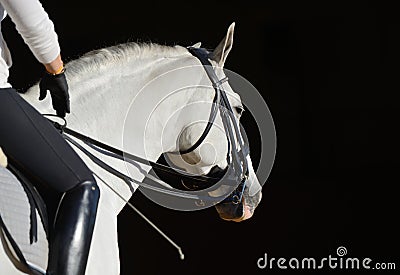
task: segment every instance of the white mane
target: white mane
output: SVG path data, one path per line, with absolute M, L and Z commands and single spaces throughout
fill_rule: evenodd
M 101 49 L 90 51 L 79 58 L 71 61 L 66 64 L 67 74 L 69 79 L 72 80 L 79 76 L 88 74 L 109 68 L 115 66 L 121 66 L 122 63 L 132 62 L 144 59 L 160 57 L 171 58 L 180 56 L 187 53 L 187 49 L 181 46 L 168 46 L 151 43 L 143 43 L 129 42 L 127 43 L 121 44 Z

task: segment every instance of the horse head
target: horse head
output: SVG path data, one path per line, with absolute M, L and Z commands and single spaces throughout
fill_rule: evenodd
M 221 177 L 231 164 L 234 157 L 228 150 L 232 148 L 232 142 L 238 148 L 244 141 L 244 137 L 239 134 L 239 138 L 229 140 L 227 130 L 222 118 L 221 109 L 216 113 L 216 117 L 211 121 L 204 116 L 212 111 L 212 105 L 219 104 L 212 100 L 215 96 L 215 83 L 210 83 L 209 76 L 205 75 L 203 65 L 197 68 L 201 76 L 200 84 L 196 86 L 197 90 L 192 93 L 185 106 L 178 112 L 176 121 L 187 121 L 180 124 L 179 134 L 176 138 L 176 147 L 167 155 L 172 164 L 188 172 L 213 178 Z M 251 218 L 261 199 L 261 186 L 255 174 L 250 155 L 245 155 L 248 172 L 245 183 L 240 203 L 235 203 L 223 201 L 214 205 L 221 219 L 239 222 Z M 240 96 L 233 90 L 226 78 L 223 68 L 228 55 L 232 48 L 233 43 L 234 23 L 229 27 L 226 35 L 212 53 L 207 56 L 218 80 L 228 99 L 233 120 L 228 127 L 234 128 L 233 122 L 240 126 L 240 118 L 244 109 Z M 218 193 L 223 192 L 224 182 L 223 176 L 220 189 L 210 193 Z M 211 123 L 210 131 L 203 137 L 206 127 Z M 198 48 L 201 44 L 195 44 L 193 48 Z

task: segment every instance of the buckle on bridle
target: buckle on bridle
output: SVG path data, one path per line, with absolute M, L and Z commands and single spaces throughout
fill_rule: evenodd
M 241 202 L 241 198 L 237 195 L 233 195 L 232 198 L 232 202 L 231 200 L 232 204 L 238 205 L 236 204 L 239 204 Z
M 229 78 L 227 77 L 225 77 L 221 79 L 216 82 L 212 82 L 212 84 L 213 88 L 218 89 L 219 89 L 221 85 L 225 82 L 229 80 Z

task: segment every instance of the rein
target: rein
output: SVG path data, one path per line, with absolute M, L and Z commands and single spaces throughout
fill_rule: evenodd
M 150 161 L 140 157 L 118 149 L 82 134 L 64 126 L 54 122 L 52 123 L 63 133 L 64 133 L 64 137 L 68 137 L 65 134 L 72 136 L 80 140 L 92 148 L 99 152 L 121 160 L 125 160 L 130 163 L 135 164 L 140 163 L 146 165 L 151 165 L 153 169 L 165 172 L 171 174 L 175 175 L 192 180 L 202 181 L 207 183 L 211 181 L 212 182 L 216 182 L 220 179 L 201 175 L 196 175 L 192 174 L 180 169 L 176 168 L 172 168 L 166 165 L 161 164 L 156 162 Z M 75 145 L 76 142 L 70 142 Z M 72 138 L 68 138 L 69 142 Z M 102 149 L 103 151 L 99 151 Z
M 80 140 L 91 148 L 100 153 L 130 163 L 137 165 L 137 162 L 146 165 L 152 165 L 155 170 L 159 169 L 161 171 L 169 173 L 192 180 L 192 178 L 208 183 L 212 180 L 216 182 L 220 179 L 203 176 L 193 175 L 182 170 L 177 171 L 176 169 L 170 167 L 156 162 L 152 162 L 113 147 L 91 138 L 66 127 L 66 124 L 62 125 L 54 121 L 49 120 L 62 134 L 63 138 L 79 149 L 81 151 L 92 161 L 100 167 L 110 173 L 124 181 L 129 187 L 133 193 L 133 191 L 131 183 L 135 183 L 142 187 L 168 195 L 200 201 L 205 200 L 214 200 L 217 202 L 226 196 L 216 197 L 212 197 L 190 194 L 154 186 L 153 184 L 160 184 L 155 178 L 146 172 L 144 174 L 147 181 L 151 182 L 152 184 L 141 182 L 132 178 L 129 176 L 124 174 L 113 168 L 90 152 L 81 145 L 74 139 L 69 136 L 72 136 Z M 46 113 L 44 116 L 48 116 Z

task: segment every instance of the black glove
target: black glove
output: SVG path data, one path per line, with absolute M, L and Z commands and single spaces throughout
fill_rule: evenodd
M 48 89 L 51 95 L 53 108 L 56 112 L 57 115 L 64 118 L 66 113 L 70 113 L 70 102 L 68 90 L 68 86 L 64 72 L 56 75 L 46 73 L 41 80 L 39 85 L 40 91 L 40 95 L 39 100 L 45 99 Z

